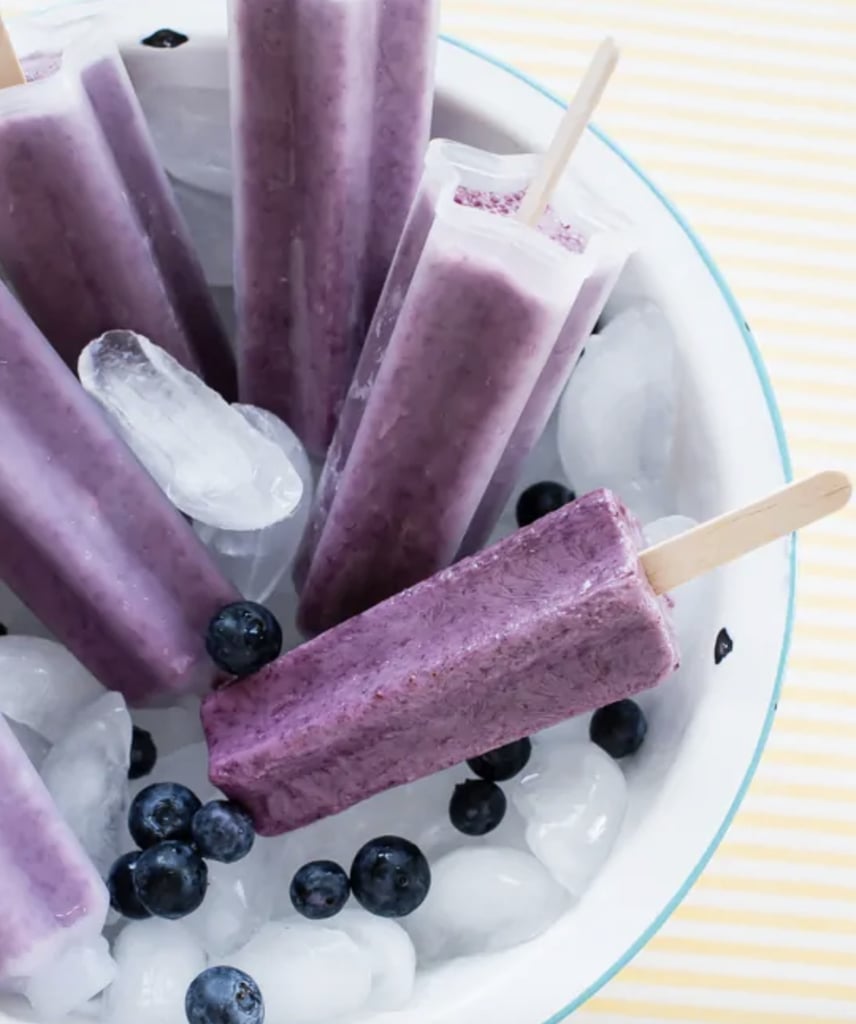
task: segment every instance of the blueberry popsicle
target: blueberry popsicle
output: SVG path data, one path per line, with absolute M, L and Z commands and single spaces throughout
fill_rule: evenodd
M 26 995 L 41 1019 L 53 1019 L 79 1007 L 111 984 L 115 968 L 101 933 L 108 911 L 107 890 L 76 838 L 57 811 L 44 784 L 1 714 L 0 717 L 0 845 L 0 990 Z
M 208 620 L 223 606 L 238 598 L 193 532 L 103 418 L 100 411 L 7 290 L 0 285 L 0 432 L 4 439 L 4 456 L 0 463 L 0 576 L 43 623 L 104 684 L 137 704 L 207 686 L 215 681 L 216 672 L 203 647 Z
M 236 236 L 235 261 L 241 400 L 273 410 L 292 427 L 312 454 L 323 458 L 363 342 L 370 315 L 417 185 L 429 133 L 437 0 L 231 0 L 230 51 L 232 85 Z
M 592 265 L 580 237 L 552 213 L 537 231 L 493 209 L 512 187 L 504 160 L 480 151 L 437 140 L 431 144 L 424 178 L 375 316 L 324 471 L 307 550 L 314 544 L 301 594 L 300 623 L 309 633 L 319 632 L 413 584 L 452 562 L 545 366 L 556 345 Z M 532 165 L 515 163 L 515 183 L 522 185 Z
M 679 655 L 663 600 L 653 593 L 639 559 L 639 526 L 614 495 L 600 490 L 375 607 L 284 656 L 252 678 L 207 697 L 203 708 L 212 782 L 249 808 L 263 834 L 282 833 L 339 811 L 382 790 L 414 780 L 579 713 L 652 687 L 677 666 Z
M 187 333 L 178 316 L 148 240 L 77 72 L 63 63 L 62 56 L 45 54 L 23 61 L 29 82 L 0 90 L 0 188 L 5 200 L 0 206 L 0 260 L 5 276 L 37 324 L 68 364 L 74 366 L 82 346 L 109 328 L 132 328 L 152 338 L 192 369 L 199 369 Z

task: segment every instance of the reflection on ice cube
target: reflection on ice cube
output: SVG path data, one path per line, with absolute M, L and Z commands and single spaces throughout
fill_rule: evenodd
M 561 401 L 558 428 L 559 451 L 567 475 L 578 494 L 605 486 L 614 490 L 643 521 L 665 514 L 674 504 L 671 475 L 677 413 L 677 367 L 675 338 L 663 313 L 652 303 L 643 303 L 620 313 L 598 334 L 591 337 Z

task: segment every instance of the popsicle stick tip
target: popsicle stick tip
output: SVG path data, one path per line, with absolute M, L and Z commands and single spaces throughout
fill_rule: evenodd
M 532 182 L 523 198 L 516 218 L 533 227 L 539 223 L 578 143 L 602 96 L 619 60 L 620 52 L 616 41 L 611 37 L 606 37 L 599 45 L 565 114 Z
M 680 535 L 644 551 L 640 558 L 653 590 L 660 595 L 699 576 L 840 510 L 846 506 L 852 497 L 852 483 L 846 472 L 827 470 L 793 483 L 756 502 L 708 521 Z
M 26 78 L 17 56 L 2 15 L 0 15 L 0 89 L 25 84 Z

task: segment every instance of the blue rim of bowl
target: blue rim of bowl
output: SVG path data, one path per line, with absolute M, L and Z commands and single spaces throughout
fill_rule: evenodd
M 792 536 L 789 542 L 789 591 L 785 625 L 780 657 L 769 706 L 756 748 L 742 783 L 719 829 L 697 865 L 654 921 L 616 962 L 574 1000 L 543 1023 L 559 1024 L 586 1002 L 623 969 L 647 944 L 682 902 L 705 868 L 731 825 L 755 775 L 772 726 L 783 682 L 793 630 L 796 582 L 796 538 Z M 737 301 L 713 259 L 685 217 L 634 161 L 604 132 L 592 125 L 592 132 L 620 158 L 659 200 L 681 227 L 706 265 L 735 319 L 755 368 L 766 402 L 778 445 L 783 470 L 787 480 L 792 480 L 792 465 L 784 425 L 764 361 Z M 566 105 L 559 97 L 525 73 L 471 45 L 448 35 L 442 35 L 445 42 L 507 73 L 563 109 Z

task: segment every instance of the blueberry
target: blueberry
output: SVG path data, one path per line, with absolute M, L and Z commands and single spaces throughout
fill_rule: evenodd
M 640 748 L 646 736 L 648 725 L 643 711 L 633 700 L 624 699 L 595 711 L 590 723 L 590 739 L 617 760 L 634 753 Z
M 367 842 L 357 853 L 351 868 L 350 879 L 353 892 L 358 902 L 369 912 L 382 917 L 404 917 L 418 908 L 427 896 L 431 880 L 430 868 L 426 859 L 417 846 L 405 839 L 394 836 L 383 836 Z
M 733 651 L 733 641 L 726 628 L 722 628 L 716 637 L 714 651 L 714 661 L 717 666 Z
M 532 747 L 530 739 L 525 737 L 520 740 L 516 740 L 467 761 L 468 765 L 473 772 L 481 778 L 489 781 L 500 782 L 509 780 L 521 772 L 530 759 Z
M 140 902 L 152 915 L 170 919 L 182 918 L 197 909 L 203 901 L 208 883 L 207 866 L 196 850 L 187 843 L 168 841 L 151 847 L 140 854 L 133 872 L 134 889 Z
M 174 783 L 158 783 L 147 787 L 139 793 L 132 803 L 129 812 L 128 824 L 131 835 L 140 848 L 144 849 L 167 840 L 190 840 L 192 836 L 192 821 L 201 804 L 197 797 L 185 786 Z
M 347 874 L 341 866 L 331 861 L 321 860 L 306 864 L 297 871 L 290 887 L 290 898 L 295 909 L 305 917 L 314 920 L 322 920 L 333 916 L 342 910 L 350 894 L 350 884 Z
M 142 45 L 155 48 L 176 48 L 188 42 L 190 38 L 183 33 L 170 29 L 160 29 L 142 40 Z
M 254 602 L 242 601 L 224 607 L 210 622 L 206 639 L 206 647 L 211 658 L 221 669 L 239 677 L 251 674 L 278 657 L 282 647 L 282 632 L 279 623 L 268 609 Z
M 196 977 L 189 987 L 185 998 L 185 1012 L 189 1024 L 263 1024 L 265 1015 L 263 999 L 257 983 L 247 974 L 233 967 L 225 966 L 210 967 Z
M 494 782 L 479 779 L 466 781 L 456 786 L 450 802 L 449 813 L 452 824 L 458 831 L 470 836 L 479 836 L 487 834 L 497 828 L 505 816 L 507 805 L 506 797 L 501 788 Z
M 129 770 L 128 771 L 128 779 L 135 780 L 150 775 L 157 761 L 157 749 L 150 732 L 134 726 L 133 731 Z
M 535 484 L 523 491 L 518 500 L 516 508 L 516 516 L 519 527 L 524 527 L 553 512 L 575 499 L 574 493 L 563 484 L 548 481 Z
M 151 914 L 140 902 L 134 888 L 133 877 L 137 861 L 140 856 L 140 851 L 134 851 L 123 855 L 115 861 L 110 870 L 107 881 L 107 886 L 110 897 L 110 904 L 116 912 L 127 918 L 138 920 L 149 918 Z
M 238 804 L 228 801 L 212 801 L 197 811 L 192 820 L 192 837 L 197 848 L 203 857 L 225 863 L 233 863 L 240 860 L 249 853 L 254 843 L 255 833 L 253 822 L 249 814 Z

